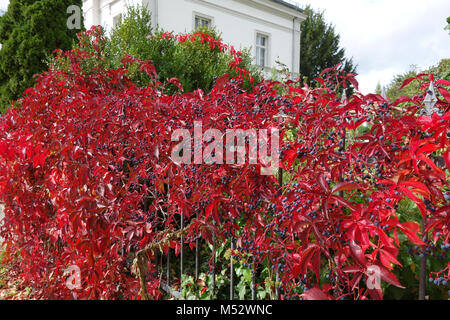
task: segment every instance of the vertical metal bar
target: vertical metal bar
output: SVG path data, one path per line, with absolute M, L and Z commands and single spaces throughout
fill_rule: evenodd
M 339 151 L 340 153 L 344 153 L 345 152 L 346 142 L 346 130 L 347 129 L 343 128 L 343 138 L 342 136 L 343 143 L 341 147 L 340 145 Z M 342 173 L 340 173 L 339 177 L 339 181 L 342 182 L 344 181 L 344 179 L 342 175 Z M 339 191 L 339 195 L 340 197 L 344 197 L 344 191 Z
M 280 186 L 280 189 L 279 194 L 283 193 L 282 192 L 282 188 L 281 190 L 282 187 L 283 181 L 283 169 L 281 168 L 279 168 L 278 182 Z
M 197 235 L 196 239 L 196 243 L 195 258 L 195 279 L 196 281 L 199 277 L 199 239 Z M 198 212 L 197 214 L 197 220 L 198 218 Z
M 212 271 L 212 292 L 214 295 L 215 289 L 215 278 L 216 260 L 216 237 L 214 233 L 213 235 L 213 250 L 212 255 L 213 253 Z
M 170 286 L 170 247 L 167 254 L 166 267 L 166 276 L 167 286 Z
M 279 273 L 278 260 L 276 263 L 276 267 L 275 284 L 275 299 L 278 300 L 279 300 L 279 285 L 278 287 L 279 279 Z M 281 168 L 280 167 L 279 172 L 278 181 L 280 185 L 280 190 L 279 194 L 283 193 L 282 192 L 283 174 L 283 169 Z
M 426 286 L 426 262 L 427 258 L 425 248 L 421 249 L 422 256 L 420 259 L 420 263 L 419 284 L 419 295 L 418 299 L 421 300 L 425 300 Z M 425 219 L 422 219 L 422 225 L 421 227 L 423 235 L 422 241 L 427 242 L 427 234 L 425 233 L 426 221 L 426 216 Z
M 255 266 L 253 262 L 252 267 L 252 272 L 251 291 L 251 298 L 252 300 L 256 300 L 256 292 L 255 275 L 256 277 Z
M 181 240 L 180 257 L 181 261 L 180 266 L 180 271 L 181 275 L 180 278 L 181 280 L 184 273 L 184 254 L 183 250 L 184 242 L 184 233 L 182 233 L 181 236 Z M 181 212 L 181 229 L 185 228 L 184 227 L 184 214 L 185 213 Z
M 158 269 L 158 261 L 159 257 L 158 254 L 158 250 L 155 250 L 153 256 L 155 263 L 155 265 L 156 273 L 159 274 Z
M 230 256 L 230 300 L 233 300 L 234 294 L 234 264 L 233 260 L 234 242 L 232 236 L 231 239 L 231 249 L 232 253 Z
M 275 299 L 278 300 L 279 300 L 279 281 L 280 283 L 279 270 L 278 265 L 277 263 L 275 278 Z
M 278 260 L 276 263 L 276 267 L 275 284 L 275 299 L 278 300 L 279 300 L 279 285 L 278 287 L 279 279 L 279 271 Z M 283 169 L 281 168 L 280 167 L 279 172 L 278 181 L 280 185 L 280 190 L 279 194 L 283 193 L 282 192 L 283 174 Z
M 199 277 L 199 239 L 196 239 L 196 243 L 195 260 L 195 275 L 196 281 Z
M 160 289 L 162 284 L 162 280 L 164 272 L 163 261 L 163 252 L 161 252 L 161 254 L 159 256 L 159 268 L 158 272 L 159 280 L 159 284 L 158 288 Z

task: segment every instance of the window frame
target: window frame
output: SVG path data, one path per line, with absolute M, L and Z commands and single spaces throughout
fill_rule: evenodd
M 270 42 L 271 44 L 270 38 L 271 38 L 269 33 L 264 32 L 257 30 L 255 30 L 255 37 L 254 41 L 255 45 L 255 63 L 257 67 L 262 68 L 270 68 Z M 264 49 L 264 65 L 260 65 L 259 62 L 258 49 Z M 265 45 L 263 46 L 258 43 L 258 37 L 261 36 L 265 38 Z
M 122 18 L 122 13 L 120 13 L 118 14 L 113 17 L 112 26 L 114 28 L 121 22 Z
M 200 19 L 208 21 L 208 27 L 210 28 L 214 26 L 214 17 L 202 13 L 196 12 L 194 11 L 192 14 L 192 30 L 198 29 L 196 27 L 196 22 L 197 18 Z

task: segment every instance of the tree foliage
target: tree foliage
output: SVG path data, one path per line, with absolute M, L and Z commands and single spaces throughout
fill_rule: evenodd
M 450 79 L 450 59 L 442 59 L 437 65 L 421 71 L 415 66 L 411 66 L 409 70 L 402 74 L 396 75 L 387 88 L 387 95 L 390 100 L 393 101 L 403 96 L 413 97 L 416 93 L 419 88 L 419 82 L 412 82 L 408 84 L 402 88 L 403 83 L 406 79 L 414 77 L 422 73 L 425 74 L 433 73 L 436 77 L 436 79 Z
M 382 94 L 382 88 L 380 82 L 378 82 L 376 87 L 375 92 L 377 94 Z
M 89 60 L 89 65 L 86 65 L 87 70 L 91 70 L 93 64 L 102 67 L 117 68 L 122 65 L 121 60 L 127 56 L 131 56 L 144 61 L 150 60 L 157 70 L 158 81 L 169 84 L 164 88 L 169 94 L 178 91 L 177 87 L 167 82 L 175 77 L 186 91 L 193 91 L 197 89 L 201 89 L 206 92 L 211 90 L 216 79 L 226 72 L 234 72 L 228 66 L 233 60 L 228 54 L 224 54 L 220 47 L 211 48 L 202 36 L 192 41 L 178 41 L 172 33 L 159 29 L 153 30 L 151 23 L 151 16 L 146 6 L 136 5 L 129 5 L 120 22 L 114 27 L 109 35 L 103 35 L 99 44 L 101 60 Z M 146 85 L 152 81 L 151 77 L 137 70 L 137 66 L 132 66 L 128 75 L 131 80 L 138 85 Z M 258 76 L 256 68 L 252 67 L 250 54 L 249 50 L 243 50 L 240 59 L 240 66 L 253 74 L 254 79 L 258 81 Z M 221 34 L 212 28 L 198 28 L 194 33 L 207 35 L 217 42 L 220 41 Z M 187 39 L 185 34 L 182 39 Z M 248 83 L 243 85 L 249 87 Z M 59 65 L 62 60 L 58 60 Z
M 220 47 L 210 48 L 202 38 L 195 41 L 176 41 L 172 34 L 159 28 L 153 30 L 151 26 L 151 15 L 145 6 L 129 6 L 123 19 L 112 31 L 108 48 L 112 57 L 115 66 L 119 65 L 122 58 L 126 55 L 130 55 L 142 60 L 151 60 L 157 71 L 159 81 L 163 82 L 176 77 L 186 91 L 192 91 L 196 89 L 201 89 L 206 92 L 212 89 L 215 79 L 226 72 L 230 72 L 229 64 L 232 60 L 230 56 L 223 53 Z M 252 67 L 250 51 L 247 49 L 242 51 L 240 67 L 251 71 L 254 77 L 258 77 L 256 68 Z M 216 41 L 220 41 L 221 35 L 215 28 L 201 27 L 193 32 L 206 34 Z
M 346 73 L 356 73 L 356 67 L 353 62 L 352 58 L 349 59 L 345 57 L 345 49 L 340 47 L 340 35 L 336 33 L 334 25 L 326 23 L 323 12 L 316 12 L 309 6 L 305 7 L 306 20 L 302 23 L 301 42 L 301 50 L 300 73 L 309 83 L 313 83 L 314 79 L 319 76 L 322 71 L 327 68 L 333 67 L 341 62 Z
M 6 13 L 0 17 L 0 42 L 2 46 L 0 52 L 0 111 L 4 111 L 9 104 L 21 96 L 26 89 L 35 85 L 36 81 L 33 76 L 47 70 L 46 60 L 56 48 L 66 50 L 70 49 L 79 30 L 67 28 L 67 8 L 71 5 L 76 5 L 81 8 L 82 0 L 11 0 Z

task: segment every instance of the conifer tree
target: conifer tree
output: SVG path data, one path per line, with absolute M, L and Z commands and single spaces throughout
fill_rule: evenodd
M 21 97 L 25 89 L 34 86 L 35 82 L 34 75 L 47 70 L 47 59 L 55 49 L 67 50 L 71 48 L 77 34 L 83 27 L 82 17 L 80 13 L 78 28 L 69 28 L 67 21 L 72 15 L 68 8 L 74 5 L 81 9 L 77 12 L 81 13 L 82 0 L 10 0 L 8 9 L 4 15 L 0 17 L 0 111 L 4 112 L 7 106 L 13 101 Z

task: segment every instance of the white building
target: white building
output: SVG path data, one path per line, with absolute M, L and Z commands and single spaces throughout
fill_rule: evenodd
M 93 25 L 101 25 L 109 30 L 119 21 L 126 8 L 126 3 L 146 5 L 151 12 L 154 26 L 159 25 L 163 30 L 178 33 L 190 32 L 199 25 L 208 25 L 215 26 L 222 36 L 224 42 L 233 45 L 236 49 L 251 48 L 256 64 L 267 72 L 271 71 L 272 67 L 276 67 L 276 61 L 280 61 L 288 67 L 294 76 L 299 72 L 300 60 L 300 24 L 306 17 L 301 9 L 297 6 L 282 0 L 127 0 L 83 0 L 83 7 L 85 28 L 89 28 Z

